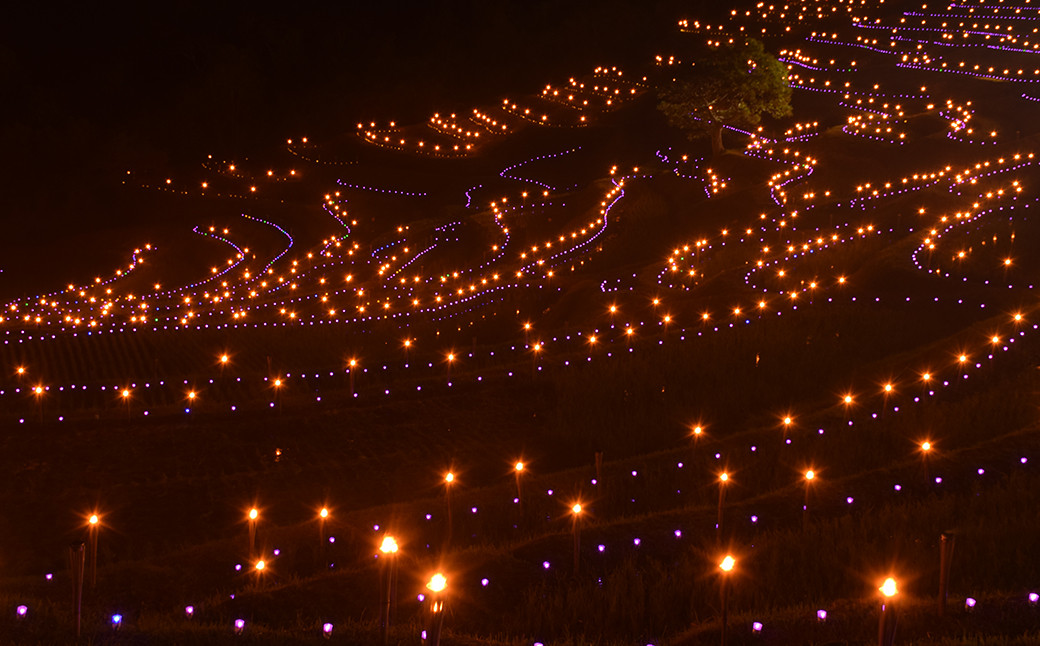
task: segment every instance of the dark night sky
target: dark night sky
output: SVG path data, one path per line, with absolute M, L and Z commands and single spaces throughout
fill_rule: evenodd
M 17 221 L 29 236 L 47 219 L 76 209 L 81 219 L 103 211 L 107 195 L 118 188 L 118 175 L 127 168 L 160 172 L 198 161 L 207 152 L 236 157 L 267 148 L 287 136 L 325 136 L 346 130 L 359 119 L 419 121 L 435 110 L 450 110 L 538 89 L 543 83 L 590 71 L 597 64 L 631 65 L 649 60 L 678 17 L 693 14 L 704 1 L 560 0 L 453 0 L 439 3 L 357 2 L 253 4 L 186 2 L 162 6 L 148 1 L 120 9 L 102 3 L 41 7 L 26 3 L 8 12 L 0 41 L 0 76 L 5 116 L 0 125 L 6 158 L 0 188 L 0 210 L 6 223 Z

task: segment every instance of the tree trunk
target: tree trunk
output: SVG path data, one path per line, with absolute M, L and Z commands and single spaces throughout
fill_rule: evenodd
M 709 125 L 710 131 L 709 131 L 711 142 L 712 152 L 712 156 L 716 157 L 722 154 L 725 150 L 722 139 L 723 124 L 719 122 L 713 122 Z

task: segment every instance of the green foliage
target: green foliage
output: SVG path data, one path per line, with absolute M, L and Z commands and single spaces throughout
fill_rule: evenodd
M 670 125 L 686 132 L 692 140 L 705 133 L 712 137 L 713 155 L 722 152 L 721 128 L 725 124 L 746 127 L 756 126 L 764 113 L 777 119 L 791 114 L 791 91 L 788 85 L 786 68 L 754 38 L 740 44 L 724 44 L 703 52 L 691 66 L 681 68 L 670 82 L 661 89 L 658 108 L 666 117 Z

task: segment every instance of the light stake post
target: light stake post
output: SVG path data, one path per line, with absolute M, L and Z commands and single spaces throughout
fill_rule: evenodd
M 323 567 L 327 567 L 327 559 L 325 558 L 326 550 L 326 530 L 325 532 L 326 523 L 330 515 L 330 512 L 327 507 L 322 507 L 318 513 L 319 531 L 319 555 L 322 561 Z
M 571 510 L 573 515 L 572 520 L 572 530 L 574 546 L 573 562 L 575 575 L 579 574 L 580 568 L 580 518 L 583 508 L 580 501 L 572 505 Z
M 256 587 L 259 589 L 262 585 L 262 578 L 268 563 L 264 559 L 260 559 L 255 562 L 254 566 L 254 570 L 256 577 Z
M 447 524 L 446 535 L 444 543 L 444 549 L 447 550 L 452 538 L 453 528 L 452 499 L 451 494 L 452 486 L 455 480 L 455 474 L 450 471 L 445 474 L 444 480 L 445 488 L 445 502 L 447 518 Z
M 894 599 L 898 592 L 896 580 L 890 577 L 885 580 L 883 584 L 879 589 L 882 594 L 882 602 L 879 620 L 878 642 L 879 646 L 892 646 L 894 642 L 897 619 Z
M 724 500 L 725 488 L 729 480 L 729 475 L 725 471 L 719 475 L 718 482 L 719 491 L 717 521 L 717 541 L 721 543 L 722 537 L 723 518 Z
M 922 468 L 924 476 L 924 481 L 927 488 L 930 478 L 929 457 L 934 447 L 933 442 L 926 440 L 920 443 L 920 447 L 922 463 Z
M 90 584 L 92 591 L 96 585 L 98 538 L 100 522 L 99 514 L 93 513 L 88 517 L 88 544 L 90 555 Z
M 704 434 L 704 427 L 700 424 L 696 424 L 692 429 L 690 435 L 692 437 L 690 457 L 690 477 L 689 490 L 691 496 L 695 494 L 697 490 L 696 481 L 696 461 L 695 463 L 696 450 L 698 442 Z
M 517 461 L 514 466 L 514 470 L 517 494 L 517 504 L 521 514 L 522 519 L 522 510 L 523 500 L 521 486 L 521 479 L 523 471 L 525 467 L 524 463 L 521 461 Z
M 729 576 L 735 565 L 735 558 L 731 555 L 726 555 L 719 564 L 721 572 L 721 588 L 720 592 L 721 606 L 721 619 L 720 642 L 720 646 L 726 646 L 727 627 L 728 619 L 728 610 L 727 606 L 728 598 L 728 584 Z
M 432 576 L 426 587 L 430 592 L 426 622 L 426 626 L 422 634 L 422 646 L 439 646 L 444 614 L 444 600 L 447 583 L 445 576 L 441 572 Z
M 254 507 L 249 510 L 247 517 L 248 530 L 249 548 L 249 557 L 252 558 L 255 551 L 255 541 L 259 511 Z
M 388 635 L 391 618 L 391 612 L 392 600 L 395 596 L 396 582 L 396 555 L 398 551 L 398 544 L 393 536 L 385 535 L 379 549 L 386 561 L 383 567 L 384 574 L 383 581 L 384 594 L 381 603 L 381 612 L 380 627 L 381 643 L 385 646 L 388 642 Z
M 36 398 L 37 405 L 40 423 L 42 424 L 44 420 L 43 413 L 43 395 L 45 390 L 42 386 L 38 385 L 34 387 L 33 392 Z
M 805 481 L 805 494 L 803 506 L 803 532 L 807 530 L 809 519 L 809 501 L 811 486 L 815 478 L 815 472 L 811 469 L 806 471 L 804 475 Z

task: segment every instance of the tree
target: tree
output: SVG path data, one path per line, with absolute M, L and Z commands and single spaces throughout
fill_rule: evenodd
M 692 65 L 681 68 L 658 92 L 660 100 L 658 106 L 670 125 L 684 131 L 692 141 L 704 133 L 710 136 L 713 156 L 723 152 L 722 131 L 724 124 L 748 128 L 758 125 L 764 113 L 775 118 L 791 115 L 791 90 L 788 84 L 788 72 L 784 65 L 766 50 L 760 41 L 749 39 L 744 43 L 727 44 L 711 47 L 698 57 Z

